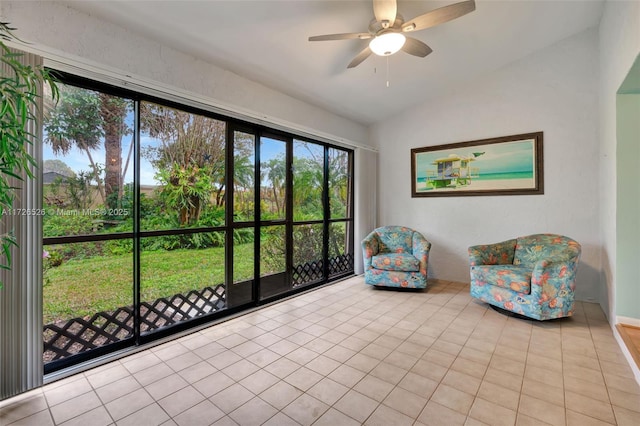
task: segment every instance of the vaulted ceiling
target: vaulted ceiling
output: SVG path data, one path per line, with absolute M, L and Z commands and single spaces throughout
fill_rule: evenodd
M 155 40 L 302 100 L 366 125 L 400 113 L 449 88 L 461 85 L 572 35 L 598 25 L 603 7 L 603 0 L 476 0 L 476 11 L 449 22 L 411 35 L 428 44 L 434 51 L 425 58 L 419 58 L 400 52 L 387 58 L 373 55 L 356 68 L 346 69 L 351 59 L 367 45 L 367 40 L 308 42 L 308 36 L 347 32 L 365 32 L 373 16 L 372 0 L 277 1 L 273 0 L 145 1 L 119 0 L 71 1 L 69 6 L 130 29 Z M 398 12 L 408 19 L 457 1 L 408 1 L 398 0 Z

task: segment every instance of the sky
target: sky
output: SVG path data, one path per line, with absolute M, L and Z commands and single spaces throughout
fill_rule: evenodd
M 54 159 L 59 159 L 69 166 L 76 174 L 80 171 L 92 171 L 87 153 L 74 147 L 65 155 L 60 154 L 55 155 L 50 145 L 45 143 L 43 147 L 43 160 Z M 154 177 L 155 172 L 148 160 L 141 158 L 141 185 L 154 185 L 158 184 Z M 104 145 L 100 143 L 100 149 L 92 150 L 91 153 L 94 162 L 105 165 L 105 154 Z M 122 144 L 123 168 L 126 162 L 126 157 L 129 151 L 133 136 L 123 136 Z M 133 182 L 133 152 L 125 176 L 125 183 L 129 183 Z M 156 145 L 159 141 L 146 137 L 141 137 L 142 146 Z
M 43 147 L 43 160 L 57 159 L 63 162 L 77 174 L 82 171 L 88 172 L 92 170 L 87 153 L 73 146 L 66 155 L 54 154 L 50 144 L 44 142 Z M 262 137 L 260 145 L 261 161 L 265 162 L 278 157 L 284 158 L 286 144 L 278 140 Z M 133 108 L 129 107 L 125 119 L 125 123 L 131 134 L 125 135 L 122 139 L 122 166 L 125 167 L 130 148 L 133 142 L 133 131 L 134 117 Z M 159 181 L 155 179 L 156 171 L 147 159 L 141 156 L 140 161 L 141 185 L 160 185 Z M 100 140 L 99 148 L 91 151 L 92 160 L 103 167 L 106 161 L 105 156 L 104 141 Z M 161 141 L 141 133 L 140 144 L 144 148 L 161 146 Z M 124 182 L 129 183 L 133 182 L 134 172 L 134 155 L 133 150 L 126 170 Z M 309 150 L 301 144 L 294 144 L 294 156 L 311 157 Z M 311 144 L 307 146 L 320 149 L 313 151 L 313 155 L 322 159 L 322 146 Z M 46 142 L 47 137 L 45 128 L 43 138 Z
M 76 174 L 81 171 L 91 171 L 90 163 L 86 153 L 74 147 L 65 155 L 60 154 L 55 155 L 50 145 L 45 143 L 43 147 L 43 160 L 59 159 L 69 166 Z M 281 141 L 268 138 L 262 138 L 261 149 L 261 161 L 266 162 L 273 158 L 284 156 L 285 148 L 285 143 Z M 141 185 L 159 185 L 159 181 L 155 179 L 155 170 L 149 161 L 141 157 Z M 133 135 L 129 135 L 122 138 L 122 159 L 123 168 L 133 139 Z M 94 162 L 104 165 L 105 161 L 105 154 L 104 145 L 102 142 L 99 149 L 93 150 L 91 152 Z M 143 147 L 158 146 L 161 141 L 147 136 L 141 135 L 141 143 Z M 129 183 L 133 182 L 133 162 L 133 151 L 125 177 L 125 183 Z M 306 149 L 298 149 L 294 151 L 296 156 L 308 156 Z

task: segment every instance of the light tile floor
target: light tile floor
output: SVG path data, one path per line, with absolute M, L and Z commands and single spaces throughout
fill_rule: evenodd
M 274 305 L 60 381 L 0 403 L 0 425 L 235 425 L 416 425 L 640 425 L 640 391 L 598 304 L 577 303 L 574 318 L 540 323 L 507 317 L 470 298 L 468 284 L 432 281 L 427 292 L 417 293 L 378 290 L 365 285 L 359 276 Z

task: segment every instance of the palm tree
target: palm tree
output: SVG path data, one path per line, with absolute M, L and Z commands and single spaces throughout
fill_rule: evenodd
M 240 211 L 251 214 L 246 207 L 247 202 L 246 197 L 246 193 L 254 194 L 253 190 L 255 169 L 252 158 L 237 152 L 234 158 L 234 192 L 236 199 L 236 206 L 234 206 L 234 211 Z M 248 202 L 250 203 L 254 200 L 251 198 Z
M 348 160 L 349 156 L 347 152 L 335 149 L 329 149 L 329 176 L 328 174 L 329 186 L 330 208 L 332 218 L 345 217 L 347 213 L 348 200 L 349 196 L 349 173 L 350 173 Z
M 48 102 L 45 117 L 46 142 L 51 144 L 54 153 L 65 155 L 74 147 L 85 152 L 89 160 L 94 180 L 96 181 L 102 202 L 110 207 L 115 207 L 122 196 L 124 176 L 127 170 L 122 171 L 122 137 L 131 132 L 125 122 L 126 113 L 131 109 L 131 101 L 107 94 L 61 84 L 60 97 L 57 106 Z M 100 148 L 104 141 L 105 161 L 104 166 L 105 178 L 103 183 L 101 176 L 103 167 L 94 160 L 92 152 Z
M 293 189 L 294 215 L 296 220 L 315 219 L 321 219 L 323 216 L 323 178 L 324 174 L 322 158 L 318 161 L 313 157 L 309 158 L 305 157 L 294 157 L 293 161 L 294 169 L 294 182 Z
M 45 118 L 45 124 L 46 142 L 50 144 L 55 154 L 67 155 L 74 147 L 85 152 L 89 160 L 93 175 L 97 183 L 99 193 L 104 204 L 106 197 L 105 191 L 100 177 L 101 171 L 99 165 L 95 162 L 92 152 L 100 147 L 103 134 L 101 126 L 100 101 L 95 92 L 71 86 L 61 86 L 59 102 L 55 108 L 49 111 Z
M 286 168 L 284 158 L 279 157 L 270 159 L 267 163 L 262 163 L 261 168 L 266 170 L 266 176 L 271 183 L 271 189 L 273 194 L 276 207 L 276 213 L 279 215 L 284 213 L 284 199 L 283 201 L 284 186 L 286 178 Z M 278 194 L 281 194 L 281 199 L 279 202 Z
M 122 171 L 122 137 L 130 131 L 125 123 L 125 118 L 130 102 L 124 99 L 106 94 L 107 93 L 99 93 L 99 108 L 101 119 L 101 124 L 104 134 L 105 160 L 105 200 L 108 206 L 113 208 L 116 207 L 123 194 L 123 183 L 126 170 Z M 132 154 L 130 148 L 128 157 Z

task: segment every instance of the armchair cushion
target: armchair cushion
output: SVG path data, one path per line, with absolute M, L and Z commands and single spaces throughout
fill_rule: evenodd
M 473 269 L 473 280 L 477 282 L 483 282 L 500 287 L 506 288 L 519 293 L 531 294 L 531 279 L 533 270 L 526 267 L 511 265 L 487 265 L 477 267 Z
M 403 271 L 407 272 L 412 271 L 420 271 L 420 260 L 414 257 L 413 255 L 404 253 L 383 253 L 372 257 L 372 266 L 377 269 L 392 271 Z

